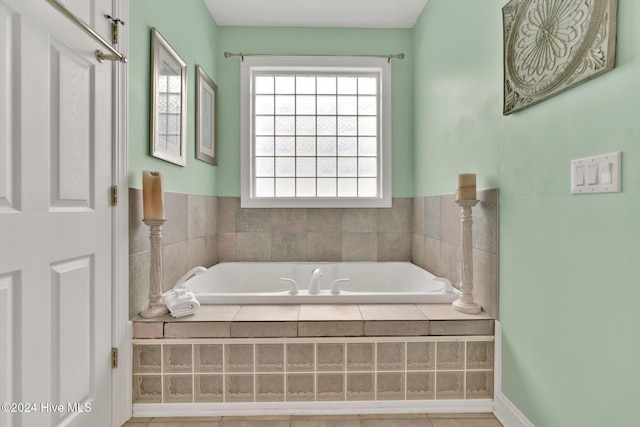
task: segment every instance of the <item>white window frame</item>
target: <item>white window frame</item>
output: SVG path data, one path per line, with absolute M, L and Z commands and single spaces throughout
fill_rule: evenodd
M 392 200 L 391 169 L 391 67 L 387 58 L 363 57 L 352 57 L 248 56 L 243 59 L 241 67 L 241 207 L 254 208 L 368 208 L 391 207 Z M 266 71 L 277 72 L 298 72 L 303 71 L 320 72 L 373 72 L 379 74 L 378 127 L 378 197 L 372 197 L 255 197 L 254 148 L 254 115 L 252 109 L 253 73 Z

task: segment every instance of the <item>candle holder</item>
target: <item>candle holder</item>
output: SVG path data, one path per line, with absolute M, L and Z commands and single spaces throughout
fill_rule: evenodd
M 461 294 L 459 298 L 452 303 L 453 308 L 463 313 L 474 314 L 480 313 L 482 307 L 473 299 L 473 260 L 472 237 L 472 208 L 480 201 L 476 200 L 456 200 L 456 204 L 461 205 L 461 252 L 460 275 L 460 286 Z
M 148 307 L 140 313 L 141 317 L 146 318 L 155 318 L 160 317 L 168 313 L 168 309 L 163 303 L 161 298 L 162 294 L 162 249 L 161 245 L 162 241 L 162 228 L 167 219 L 143 219 L 143 222 L 150 227 L 150 234 L 149 236 L 151 245 L 150 252 L 150 277 L 149 300 Z

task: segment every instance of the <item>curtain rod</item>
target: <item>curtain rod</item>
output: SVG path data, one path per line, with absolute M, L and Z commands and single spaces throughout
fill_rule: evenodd
M 298 56 L 302 57 L 307 56 L 314 56 L 318 57 L 321 56 L 344 57 L 370 57 L 387 58 L 388 63 L 390 63 L 391 59 L 398 59 L 402 60 L 405 56 L 404 53 L 385 55 L 332 55 L 310 54 L 250 54 L 238 53 L 224 52 L 224 58 L 230 58 L 236 56 L 242 57 L 242 61 L 244 61 L 244 57 L 253 56 Z

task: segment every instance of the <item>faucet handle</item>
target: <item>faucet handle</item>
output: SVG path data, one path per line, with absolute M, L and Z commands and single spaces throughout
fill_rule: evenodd
M 297 283 L 294 279 L 288 278 L 280 278 L 280 281 L 290 283 L 290 287 L 289 294 L 292 295 L 297 295 L 299 292 L 299 288 Z
M 341 283 L 348 282 L 351 280 L 347 278 L 340 278 L 342 279 L 338 279 L 334 280 L 331 286 L 331 294 L 336 295 L 340 294 L 341 291 L 340 290 L 338 284 Z

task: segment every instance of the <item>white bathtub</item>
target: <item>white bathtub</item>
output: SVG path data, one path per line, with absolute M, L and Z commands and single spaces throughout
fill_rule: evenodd
M 201 304 L 299 304 L 322 303 L 442 303 L 451 302 L 459 297 L 459 291 L 454 288 L 448 292 L 445 281 L 409 262 L 385 262 L 303 263 L 235 262 L 218 264 L 187 280 L 183 285 L 188 289 L 193 291 Z M 309 285 L 314 269 L 320 269 L 322 276 L 319 281 L 321 290 L 316 294 L 309 294 Z M 350 279 L 336 283 L 337 289 L 332 289 L 334 281 L 339 279 Z M 297 292 L 292 284 L 291 279 L 297 283 Z

